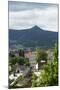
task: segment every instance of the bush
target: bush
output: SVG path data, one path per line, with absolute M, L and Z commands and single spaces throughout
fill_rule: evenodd
M 37 79 L 36 81 L 37 78 L 35 74 L 33 72 L 32 77 L 32 81 L 31 79 L 32 83 L 32 87 L 36 87 L 37 85 Z

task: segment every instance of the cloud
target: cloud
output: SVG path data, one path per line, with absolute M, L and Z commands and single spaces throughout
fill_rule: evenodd
M 38 3 L 26 2 L 13 1 L 9 1 L 8 4 L 9 2 L 9 11 L 17 11 L 28 10 L 36 8 L 40 9 L 38 8 L 43 9 L 44 9 L 50 6 L 54 6 L 52 5 L 56 6 L 56 4 L 50 4 L 42 3 Z
M 30 28 L 36 25 L 40 27 L 41 28 L 46 29 L 44 30 L 54 31 L 58 31 L 58 7 L 52 6 L 50 6 L 44 9 L 43 7 L 43 9 L 39 8 L 33 8 L 28 10 L 14 11 L 9 11 L 9 28 L 12 29 L 19 29 L 17 30 L 23 29 Z

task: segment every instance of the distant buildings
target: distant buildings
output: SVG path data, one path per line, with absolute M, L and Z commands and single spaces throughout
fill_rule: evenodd
M 10 50 L 10 52 L 9 53 L 14 55 L 17 56 L 22 56 L 29 59 L 30 65 L 31 66 L 33 70 L 38 70 L 38 65 L 36 61 L 36 56 L 37 52 L 33 51 L 35 52 L 31 51 L 28 47 L 28 49 L 22 50 Z M 53 54 L 53 52 L 49 50 L 47 51 L 46 51 L 48 55 L 48 60 L 53 60 L 54 59 Z M 41 65 L 39 65 L 39 67 L 43 66 L 45 63 L 46 65 L 45 61 L 41 60 Z
M 30 52 L 27 52 L 25 53 L 25 57 L 29 59 L 30 65 L 33 69 L 34 70 L 38 69 L 36 67 L 37 62 L 36 61 L 36 52 L 28 51 Z

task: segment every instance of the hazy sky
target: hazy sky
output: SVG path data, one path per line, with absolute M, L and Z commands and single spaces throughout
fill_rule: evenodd
M 49 4 L 35 3 L 19 2 L 18 1 L 14 2 L 16 1 L 9 1 L 9 29 L 15 29 L 19 30 L 23 29 L 30 28 L 36 25 L 41 28 L 46 30 L 53 31 L 58 31 L 58 5 L 54 4 L 56 5 L 52 4 Z

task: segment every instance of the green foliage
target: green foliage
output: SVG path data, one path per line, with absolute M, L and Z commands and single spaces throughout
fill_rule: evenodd
M 41 73 L 40 77 L 39 78 L 39 83 L 38 81 L 37 86 L 51 86 L 58 85 L 58 66 L 57 62 L 53 62 L 55 63 L 52 63 L 52 67 L 51 68 L 51 64 L 47 64 L 44 68 L 44 69 Z
M 19 51 L 19 56 L 25 57 L 24 56 L 24 51 L 25 50 L 21 49 Z
M 38 81 L 37 86 L 53 86 L 58 85 L 58 63 L 57 56 L 58 58 L 57 52 L 57 48 L 55 46 L 54 53 L 54 58 L 53 62 L 49 63 L 46 65 L 45 65 L 44 69 L 41 73 L 39 77 L 39 83 Z
M 25 59 L 26 58 L 20 56 L 16 57 L 17 63 L 20 65 L 24 65 L 25 61 Z
M 54 60 L 58 60 L 58 48 L 57 44 L 55 44 L 54 51 Z
M 9 55 L 9 57 L 15 57 L 15 56 L 13 52 L 10 52 Z
M 35 74 L 33 72 L 32 77 L 32 87 L 36 87 L 37 85 L 37 81 L 36 80 L 37 78 Z
M 38 50 L 37 53 L 37 60 L 38 64 L 41 60 L 43 60 L 47 61 L 47 53 L 46 52 L 42 50 Z
M 16 64 L 17 62 L 19 65 L 23 65 L 30 66 L 29 59 L 25 58 L 26 57 L 19 56 L 11 57 L 10 55 L 9 60 L 9 64 L 12 66 Z
M 27 58 L 25 58 L 25 64 L 26 66 L 30 66 L 29 59 Z
M 16 58 L 17 57 L 9 57 L 9 61 L 10 65 L 15 65 L 17 61 Z

